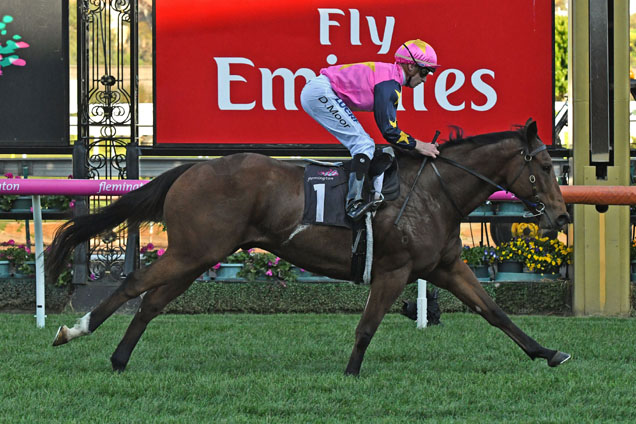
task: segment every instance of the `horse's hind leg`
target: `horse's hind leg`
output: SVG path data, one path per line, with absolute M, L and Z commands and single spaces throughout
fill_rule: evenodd
M 70 328 L 64 326 L 60 327 L 53 343 L 54 346 L 61 345 L 75 338 L 92 333 L 96 329 L 123 304 L 145 292 L 173 281 L 180 281 L 187 286 L 188 282 L 184 282 L 185 277 L 192 276 L 193 281 L 201 269 L 201 264 L 191 258 L 181 258 L 168 250 L 152 266 L 140 269 L 129 275 L 120 286 L 112 294 L 93 310 L 80 319 L 74 327 Z
M 168 303 L 183 293 L 192 284 L 193 280 L 188 279 L 183 282 L 177 282 L 159 287 L 150 291 L 145 295 L 139 308 L 120 343 L 111 357 L 112 368 L 116 371 L 124 371 L 130 358 L 131 354 L 150 321 L 158 315 L 159 315 Z
M 519 345 L 526 354 L 533 360 L 538 357 L 546 359 L 551 367 L 557 366 L 571 358 L 569 354 L 545 348 L 526 334 L 512 322 L 505 312 L 496 304 L 483 288 L 468 266 L 463 262 L 459 260 L 449 270 L 439 269 L 429 278 L 436 284 L 450 291 L 465 304 L 485 318 L 490 324 L 500 329 Z

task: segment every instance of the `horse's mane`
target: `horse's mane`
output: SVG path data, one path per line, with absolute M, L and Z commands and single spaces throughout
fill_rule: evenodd
M 510 138 L 514 137 L 519 138 L 524 138 L 520 130 L 524 127 L 520 125 L 513 127 L 515 130 L 488 133 L 465 137 L 462 128 L 455 126 L 451 126 L 451 132 L 448 140 L 445 140 L 439 147 L 440 152 L 458 146 L 463 146 L 469 143 L 477 146 L 482 145 L 494 144 L 505 138 Z M 411 157 L 417 159 L 422 159 L 421 155 L 413 150 L 394 149 L 399 157 Z
M 485 145 L 497 143 L 504 138 L 519 137 L 521 136 L 519 129 L 524 127 L 519 126 L 517 130 L 513 131 L 494 132 L 465 137 L 463 134 L 463 130 L 459 127 L 451 126 L 451 132 L 448 140 L 441 144 L 439 150 L 441 151 L 461 145 L 465 145 L 466 143 L 470 143 L 478 145 Z

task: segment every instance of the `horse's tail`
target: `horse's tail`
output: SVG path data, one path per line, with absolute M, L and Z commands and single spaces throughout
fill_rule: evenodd
M 122 196 L 116 201 L 101 209 L 97 213 L 84 215 L 73 218 L 57 229 L 53 242 L 47 251 L 46 267 L 47 277 L 52 281 L 56 281 L 63 268 L 69 254 L 77 245 L 113 228 L 127 220 L 127 226 L 136 226 L 148 221 L 161 221 L 163 213 L 163 208 L 166 195 L 170 188 L 179 176 L 195 164 L 185 164 L 170 170 L 160 175 L 141 187 Z

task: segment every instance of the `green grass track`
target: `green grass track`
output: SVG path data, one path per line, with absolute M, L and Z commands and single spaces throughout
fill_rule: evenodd
M 124 374 L 112 373 L 109 359 L 132 317 L 115 314 L 93 334 L 55 348 L 51 346 L 58 324 L 73 324 L 78 315 L 48 315 L 46 329 L 36 329 L 34 316 L 0 314 L 0 423 L 16 423 L 339 423 L 496 422 L 529 423 L 539 422 L 562 423 L 636 422 L 636 319 L 517 316 L 512 318 L 520 327 L 546 347 L 572 353 L 572 359 L 558 368 L 549 368 L 544 360 L 530 361 L 510 339 L 475 314 L 443 314 L 444 325 L 417 331 L 413 322 L 397 314 L 387 315 L 369 348 L 358 379 L 342 375 L 352 346 L 358 315 L 162 315 L 153 321 L 140 341 Z

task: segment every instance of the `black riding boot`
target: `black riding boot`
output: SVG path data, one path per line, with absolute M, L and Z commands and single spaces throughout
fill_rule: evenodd
M 366 212 L 370 209 L 373 203 L 368 200 L 368 196 L 364 191 L 365 180 L 371 161 L 365 154 L 356 154 L 352 161 L 351 172 L 349 177 L 348 192 L 346 199 L 346 212 L 349 217 L 355 221 L 363 217 Z

